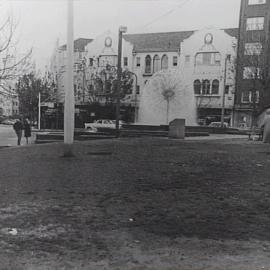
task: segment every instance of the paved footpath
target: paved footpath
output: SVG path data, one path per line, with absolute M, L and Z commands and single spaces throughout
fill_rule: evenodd
M 11 146 L 16 146 L 17 144 L 17 138 L 12 126 L 13 125 L 1 125 L 0 123 L 0 147 Z M 32 132 L 32 136 L 30 139 L 30 143 L 34 143 L 35 139 L 35 132 Z M 27 143 L 26 142 L 24 136 L 22 136 L 22 143 L 23 145 Z
M 239 135 L 221 134 L 210 134 L 209 136 L 187 137 L 186 136 L 185 140 L 194 140 L 198 141 L 205 140 L 227 140 L 244 139 L 248 139 L 248 135 Z

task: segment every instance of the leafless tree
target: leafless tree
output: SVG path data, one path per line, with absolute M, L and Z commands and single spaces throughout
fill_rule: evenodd
M 26 53 L 22 56 L 18 57 L 16 48 L 19 42 L 16 39 L 15 32 L 17 25 L 14 20 L 12 15 L 8 15 L 5 19 L 0 21 L 0 92 L 4 92 L 9 95 L 10 91 L 10 83 L 15 80 L 20 76 L 27 72 L 31 66 L 30 57 L 32 52 L 32 48 Z

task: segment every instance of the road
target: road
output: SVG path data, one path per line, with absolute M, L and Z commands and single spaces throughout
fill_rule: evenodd
M 0 123 L 0 147 L 3 146 L 16 146 L 17 144 L 17 139 L 16 134 L 13 129 L 12 125 L 1 125 Z M 25 145 L 26 143 L 25 139 L 26 138 L 22 137 L 22 142 L 21 140 L 22 145 Z M 34 137 L 32 136 L 31 140 L 30 138 L 30 143 L 33 143 L 34 141 Z
M 17 140 L 16 135 L 13 129 L 12 125 L 1 125 L 0 123 L 0 146 L 15 146 L 17 144 Z

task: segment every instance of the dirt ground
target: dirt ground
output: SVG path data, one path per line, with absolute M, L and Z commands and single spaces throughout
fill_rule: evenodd
M 38 269 L 138 270 L 210 270 L 229 269 L 240 270 L 270 269 L 270 157 L 267 153 L 265 144 L 244 139 L 216 140 L 170 140 L 163 138 L 135 138 L 129 139 L 102 140 L 74 144 L 75 157 L 62 158 L 63 144 L 40 145 L 0 149 L 0 269 Z

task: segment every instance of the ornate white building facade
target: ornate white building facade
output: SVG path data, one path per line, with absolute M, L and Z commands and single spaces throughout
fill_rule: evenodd
M 218 121 L 221 115 L 222 107 L 224 110 L 226 121 L 231 122 L 234 104 L 235 84 L 235 65 L 236 61 L 237 33 L 237 29 L 229 29 L 223 30 L 211 28 L 207 28 L 202 30 L 196 31 L 187 39 L 181 43 L 180 69 L 183 71 L 183 75 L 191 78 L 190 84 L 192 84 L 195 96 L 198 115 L 199 120 L 206 120 L 206 124 L 214 120 Z
M 234 103 L 235 81 L 235 65 L 237 41 L 237 29 L 223 29 L 208 28 L 196 31 L 144 34 L 125 35 L 124 39 L 133 45 L 132 54 L 128 51 L 123 53 L 123 57 L 128 59 L 131 64 L 127 67 L 137 75 L 140 93 L 144 92 L 144 86 L 154 73 L 160 70 L 173 69 L 178 69 L 184 78 L 189 81 L 190 89 L 193 89 L 196 100 L 198 115 L 198 120 L 209 121 L 220 118 L 222 107 L 224 107 L 226 121 L 231 121 L 232 117 Z
M 121 101 L 122 106 L 130 107 L 133 114 L 133 121 L 136 121 L 141 97 L 146 84 L 153 74 L 161 70 L 174 69 L 179 70 L 189 81 L 191 91 L 194 91 L 198 113 L 198 119 L 203 120 L 210 116 L 220 116 L 223 106 L 227 119 L 231 118 L 234 101 L 235 74 L 234 69 L 237 39 L 237 29 L 222 29 L 209 28 L 196 31 L 138 34 L 123 34 L 122 55 L 122 70 L 128 72 L 133 79 L 133 88 Z M 76 104 L 89 105 L 95 102 L 105 104 L 114 98 L 112 90 L 116 78 L 118 51 L 118 35 L 108 30 L 86 44 L 79 62 L 80 68 L 74 72 L 76 86 L 74 86 Z M 53 61 L 53 70 L 58 78 L 58 95 L 63 101 L 65 75 L 59 75 L 65 73 L 65 54 L 61 52 Z M 124 109 L 122 113 L 127 113 Z

